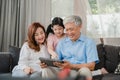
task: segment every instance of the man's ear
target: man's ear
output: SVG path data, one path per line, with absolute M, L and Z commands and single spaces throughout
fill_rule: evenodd
M 82 25 L 79 25 L 78 28 L 80 31 L 82 27 Z

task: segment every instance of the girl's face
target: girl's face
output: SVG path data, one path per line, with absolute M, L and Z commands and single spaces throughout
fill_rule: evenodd
M 63 27 L 58 25 L 54 25 L 53 28 L 54 33 L 57 37 L 61 37 L 62 36 L 64 32 L 64 28 Z
M 42 28 L 38 27 L 40 28 L 37 28 L 37 29 L 34 36 L 35 36 L 35 41 L 39 44 L 40 44 L 44 43 L 45 39 L 45 33 Z

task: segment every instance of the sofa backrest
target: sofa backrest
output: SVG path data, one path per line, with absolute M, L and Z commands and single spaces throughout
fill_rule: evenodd
M 116 46 L 120 46 L 120 38 L 105 38 L 103 39 L 104 41 L 104 45 L 111 45 Z

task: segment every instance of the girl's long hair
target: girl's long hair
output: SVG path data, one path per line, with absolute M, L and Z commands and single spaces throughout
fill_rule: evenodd
M 52 25 L 51 23 L 47 28 L 46 34 L 48 38 L 49 33 L 55 34 L 54 33 L 54 31 L 52 29 L 54 25 L 58 25 L 64 28 L 63 21 L 63 19 L 59 17 L 55 17 L 52 21 Z

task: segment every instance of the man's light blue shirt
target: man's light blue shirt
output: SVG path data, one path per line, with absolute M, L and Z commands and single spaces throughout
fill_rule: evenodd
M 57 46 L 56 51 L 58 54 L 60 60 L 64 60 L 68 61 L 73 64 L 90 63 L 88 62 L 97 62 L 99 61 L 98 56 L 98 55 L 95 42 L 93 40 L 86 37 L 82 35 L 80 35 L 79 39 L 74 42 L 73 43 L 69 37 L 65 37 L 64 39 L 60 40 Z

